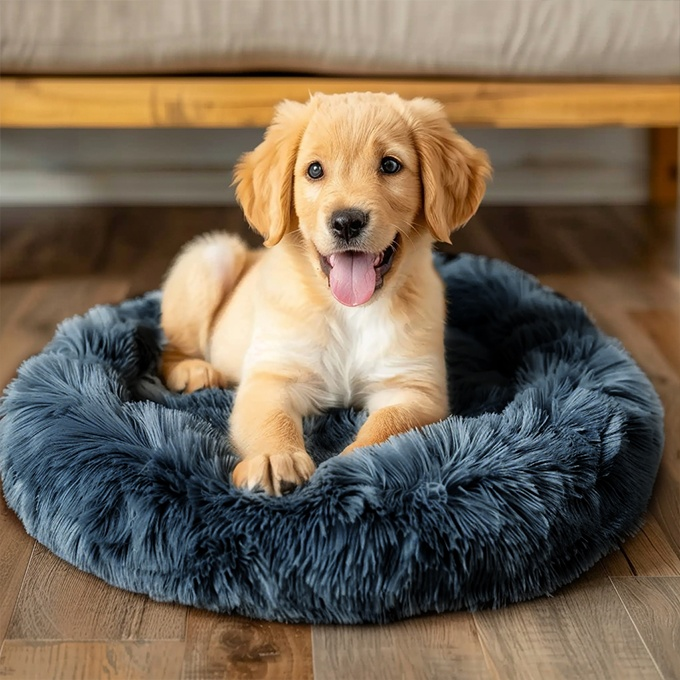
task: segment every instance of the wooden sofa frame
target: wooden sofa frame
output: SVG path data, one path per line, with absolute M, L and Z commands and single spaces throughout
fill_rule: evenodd
M 608 126 L 644 127 L 650 129 L 650 202 L 657 205 L 674 205 L 678 195 L 678 129 L 680 125 L 680 81 L 482 81 L 443 79 L 309 77 L 305 76 L 247 76 L 201 77 L 135 76 L 86 77 L 54 76 L 47 77 L 17 76 L 0 78 L 0 127 L 51 128 L 75 127 L 124 128 L 264 127 L 269 123 L 275 104 L 283 98 L 303 101 L 314 91 L 333 93 L 358 90 L 396 92 L 405 97 L 427 96 L 442 100 L 452 124 L 509 128 L 530 128 Z

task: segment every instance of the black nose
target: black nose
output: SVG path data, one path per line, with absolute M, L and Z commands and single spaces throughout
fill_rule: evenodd
M 337 210 L 331 215 L 330 222 L 331 230 L 341 239 L 347 242 L 358 236 L 368 223 L 368 214 L 358 209 Z

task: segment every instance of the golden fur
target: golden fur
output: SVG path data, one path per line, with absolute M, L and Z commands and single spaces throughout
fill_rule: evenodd
M 342 95 L 315 95 L 305 104 L 286 101 L 281 103 L 261 145 L 241 158 L 235 172 L 238 199 L 251 226 L 263 235 L 268 250 L 249 251 L 237 237 L 222 233 L 209 234 L 188 243 L 168 272 L 163 289 L 162 323 L 168 342 L 162 358 L 162 375 L 171 389 L 184 391 L 239 383 L 230 425 L 232 441 L 242 460 L 232 473 L 235 484 L 280 495 L 311 477 L 315 467 L 304 447 L 301 417 L 335 406 L 365 407 L 370 414 L 355 440 L 343 453 L 384 441 L 392 435 L 439 421 L 448 414 L 443 341 L 445 306 L 443 287 L 431 261 L 432 240 L 449 241 L 449 233 L 472 217 L 482 198 L 490 169 L 486 155 L 454 132 L 437 102 L 425 99 L 404 100 L 395 95 L 355 93 Z M 383 280 L 368 267 L 368 279 L 380 278 L 367 302 L 351 307 L 328 288 L 333 275 L 355 287 L 354 275 L 325 272 L 322 263 L 334 257 L 355 263 L 354 254 L 388 264 Z M 338 237 L 329 226 L 336 211 L 359 209 L 369 217 L 354 247 L 339 246 Z M 386 156 L 397 160 L 402 168 L 387 175 L 382 164 Z M 324 176 L 315 180 L 307 174 L 312 163 L 321 163 Z

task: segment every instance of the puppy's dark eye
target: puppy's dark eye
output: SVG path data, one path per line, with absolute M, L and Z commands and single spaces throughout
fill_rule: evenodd
M 389 156 L 382 158 L 380 165 L 380 172 L 384 174 L 395 174 L 401 170 L 402 166 L 395 158 Z
M 319 162 L 314 162 L 309 165 L 307 171 L 307 175 L 312 179 L 319 179 L 323 176 L 324 172 L 322 167 Z

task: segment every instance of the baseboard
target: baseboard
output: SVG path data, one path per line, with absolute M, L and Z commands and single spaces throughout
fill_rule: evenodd
M 14 170 L 3 172 L 0 183 L 0 201 L 5 205 L 207 205 L 235 204 L 230 171 L 149 171 L 145 170 L 104 172 L 99 171 L 83 172 L 52 172 L 41 170 Z
M 229 205 L 235 204 L 234 190 L 231 186 L 231 169 L 215 170 L 137 170 L 52 172 L 47 170 L 5 170 L 0 179 L 0 201 L 5 205 Z M 626 166 L 614 167 L 608 166 L 592 167 L 520 166 L 516 167 L 497 167 L 485 199 L 486 204 L 611 203 L 645 203 L 648 196 L 643 169 Z
M 121 204 L 225 205 L 234 203 L 234 191 L 230 188 L 232 167 L 243 152 L 256 147 L 264 131 L 255 129 L 229 130 L 83 130 L 79 129 L 57 130 L 2 129 L 0 137 L 0 199 L 6 204 L 24 205 Z M 547 130 L 505 130 L 469 128 L 461 131 L 474 144 L 488 151 L 494 166 L 494 177 L 485 200 L 489 203 L 529 204 L 544 203 L 639 203 L 647 201 L 647 137 L 642 130 L 615 128 L 594 128 Z

